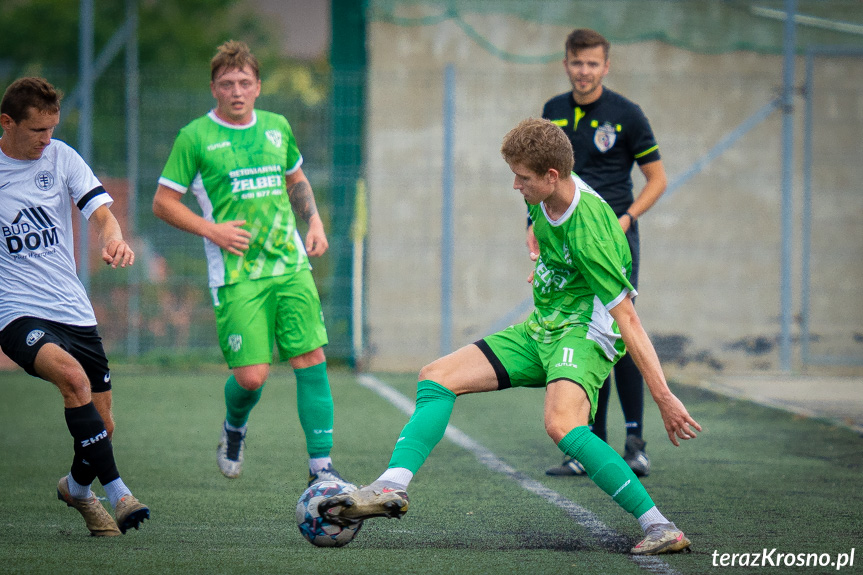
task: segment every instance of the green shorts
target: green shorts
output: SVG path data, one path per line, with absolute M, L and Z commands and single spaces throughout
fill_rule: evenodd
M 511 387 L 544 387 L 550 382 L 560 379 L 570 380 L 584 388 L 591 405 L 589 424 L 593 422 L 596 411 L 599 390 L 610 373 L 614 364 L 597 343 L 586 338 L 583 330 L 574 329 L 556 341 L 549 343 L 539 343 L 530 336 L 524 324 L 516 324 L 481 340 L 477 344 L 492 364 L 498 377 L 499 389 Z
M 213 290 L 215 316 L 220 346 L 230 368 L 267 363 L 272 363 L 274 345 L 278 347 L 279 358 L 283 361 L 316 349 L 328 343 L 320 299 L 310 270 L 304 269 L 297 273 L 275 277 L 258 279 L 220 287 Z

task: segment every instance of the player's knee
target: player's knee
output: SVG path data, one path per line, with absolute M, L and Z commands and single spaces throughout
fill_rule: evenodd
M 244 377 L 236 377 L 237 383 L 243 388 L 249 391 L 255 391 L 261 387 L 266 381 L 267 377 L 266 376 L 262 376 L 255 374 L 257 375 L 248 375 Z
M 420 370 L 418 381 L 431 381 L 450 391 L 456 395 L 491 390 L 484 387 L 486 381 L 470 373 L 465 373 L 464 364 L 453 360 L 451 355 L 439 359 L 425 366 Z
M 293 369 L 302 369 L 318 365 L 326 361 L 326 357 L 322 347 L 316 349 L 291 358 L 290 358 L 289 362 Z
M 563 437 L 567 434 L 558 426 L 551 425 L 547 420 L 546 422 L 545 429 L 547 434 L 552 440 L 557 445 Z
M 64 396 L 74 398 L 74 403 L 77 405 L 85 405 L 91 401 L 91 394 L 89 381 L 85 379 L 83 380 L 77 380 L 66 388 Z
M 442 361 L 438 360 L 421 368 L 419 375 L 419 381 L 430 380 L 446 387 L 446 372 L 442 367 Z
M 70 362 L 63 362 L 58 365 L 51 371 L 52 381 L 58 388 L 66 401 L 67 406 L 78 406 L 86 404 L 91 401 L 91 394 L 90 383 L 82 367 L 76 361 Z
M 266 381 L 269 375 L 269 364 L 259 364 L 261 365 L 247 366 L 233 369 L 234 376 L 238 384 L 243 388 L 249 391 L 255 391 L 261 387 Z
M 114 421 L 112 415 L 109 414 L 107 417 L 103 415 L 103 420 L 108 437 L 109 440 L 112 440 L 115 426 Z
M 565 418 L 559 417 L 552 413 L 553 414 L 546 414 L 544 423 L 546 432 L 556 445 L 575 427 L 567 420 Z

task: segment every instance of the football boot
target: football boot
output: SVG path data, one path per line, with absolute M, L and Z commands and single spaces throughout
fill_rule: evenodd
M 650 461 L 644 450 L 646 443 L 644 440 L 634 435 L 628 435 L 625 443 L 625 447 L 623 459 L 638 477 L 645 477 L 649 475 L 650 469 Z
M 380 485 L 373 484 L 354 491 L 325 499 L 319 503 L 318 510 L 320 515 L 329 522 L 342 525 L 352 523 L 374 517 L 400 518 L 408 511 L 409 501 L 407 493 L 402 489 Z
M 117 524 L 124 535 L 128 529 L 133 528 L 138 529 L 140 524 L 150 516 L 150 511 L 147 507 L 130 494 L 125 494 L 117 503 L 115 510 L 115 515 Z
M 341 483 L 350 483 L 342 478 L 338 472 L 330 463 L 326 468 L 322 469 L 315 474 L 309 473 L 308 487 L 309 487 L 316 483 L 323 481 L 333 481 Z
M 67 506 L 75 508 L 84 517 L 87 528 L 93 536 L 106 537 L 121 535 L 121 531 L 114 520 L 103 506 L 90 491 L 90 498 L 84 499 L 78 499 L 71 496 L 68 486 L 68 480 L 65 476 L 59 480 L 57 488 L 58 499 L 65 502 Z
M 241 472 L 244 459 L 245 437 L 245 433 L 237 431 L 230 431 L 223 425 L 222 433 L 217 450 L 217 458 L 219 469 L 225 477 L 232 478 L 237 478 Z
M 563 464 L 546 469 L 546 474 L 552 476 L 580 476 L 588 474 L 581 463 L 574 459 L 568 457 L 564 459 Z
M 635 555 L 656 555 L 666 553 L 672 553 L 682 551 L 690 548 L 691 542 L 673 523 L 656 524 L 648 530 L 645 538 L 629 551 Z

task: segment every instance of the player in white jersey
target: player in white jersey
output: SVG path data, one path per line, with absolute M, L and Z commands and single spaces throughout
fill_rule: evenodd
M 253 108 L 261 89 L 258 61 L 243 42 L 230 41 L 220 46 L 211 63 L 211 90 L 217 105 L 213 110 L 182 128 L 174 144 L 154 196 L 153 209 L 157 216 L 177 228 L 204 237 L 220 345 L 231 372 L 224 386 L 226 414 L 217 451 L 218 468 L 227 478 L 238 478 L 242 469 L 248 418 L 261 396 L 276 345 L 281 360 L 288 360 L 296 375 L 298 415 L 306 438 L 309 467 L 309 483 L 340 478 L 332 463 L 334 409 L 323 348 L 328 342 L 321 305 L 307 256 L 321 256 L 329 247 L 310 184 L 301 167 L 302 158 L 288 122 L 283 116 Z M 186 191 L 193 192 L 202 210 L 199 216 L 181 201 Z M 294 211 L 309 225 L 304 244 L 297 231 Z
M 319 506 L 322 517 L 340 524 L 374 517 L 401 517 L 408 509 L 407 486 L 444 434 L 457 396 L 520 387 L 545 388 L 544 427 L 561 451 L 583 462 L 590 478 L 618 504 L 637 519 L 646 536 L 630 550 L 635 555 L 677 552 L 690 547 L 690 540 L 661 513 L 624 459 L 588 429 L 596 410 L 598 392 L 615 362 L 629 349 L 656 400 L 670 440 L 677 446 L 680 439 L 692 439 L 701 428 L 668 387 L 656 354 L 631 302 L 635 290 L 630 281 L 632 261 L 624 233 L 610 207 L 582 181 L 572 175 L 573 150 L 564 132 L 548 120 L 527 119 L 505 136 L 501 152 L 515 176 L 513 187 L 523 195 L 536 226 L 539 253 L 533 281 L 535 309 L 529 319 L 462 348 L 424 367 L 420 372 L 415 410 L 396 442 L 387 470 L 367 487 L 323 500 Z
M 3 129 L 0 150 L 0 348 L 29 374 L 55 384 L 63 396 L 66 424 L 74 440 L 74 457 L 69 474 L 61 478 L 57 487 L 58 498 L 81 513 L 92 536 L 117 536 L 148 518 L 150 509 L 138 501 L 121 479 L 114 460 L 111 438 L 114 430 L 110 373 L 91 304 L 76 274 L 70 199 L 97 230 L 104 262 L 114 268 L 132 265 L 135 255 L 122 236 L 118 222 L 109 209 L 113 201 L 83 159 L 70 146 L 51 137 L 60 117 L 60 95 L 45 79 L 28 77 L 16 80 L 7 89 L 0 103 L 0 125 Z M 116 514 L 112 517 L 94 495 L 89 486 L 98 477 Z

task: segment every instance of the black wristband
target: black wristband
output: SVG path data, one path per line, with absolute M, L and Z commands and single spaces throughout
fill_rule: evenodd
M 628 211 L 627 211 L 623 214 L 629 217 L 631 223 L 635 221 L 637 219 Z

